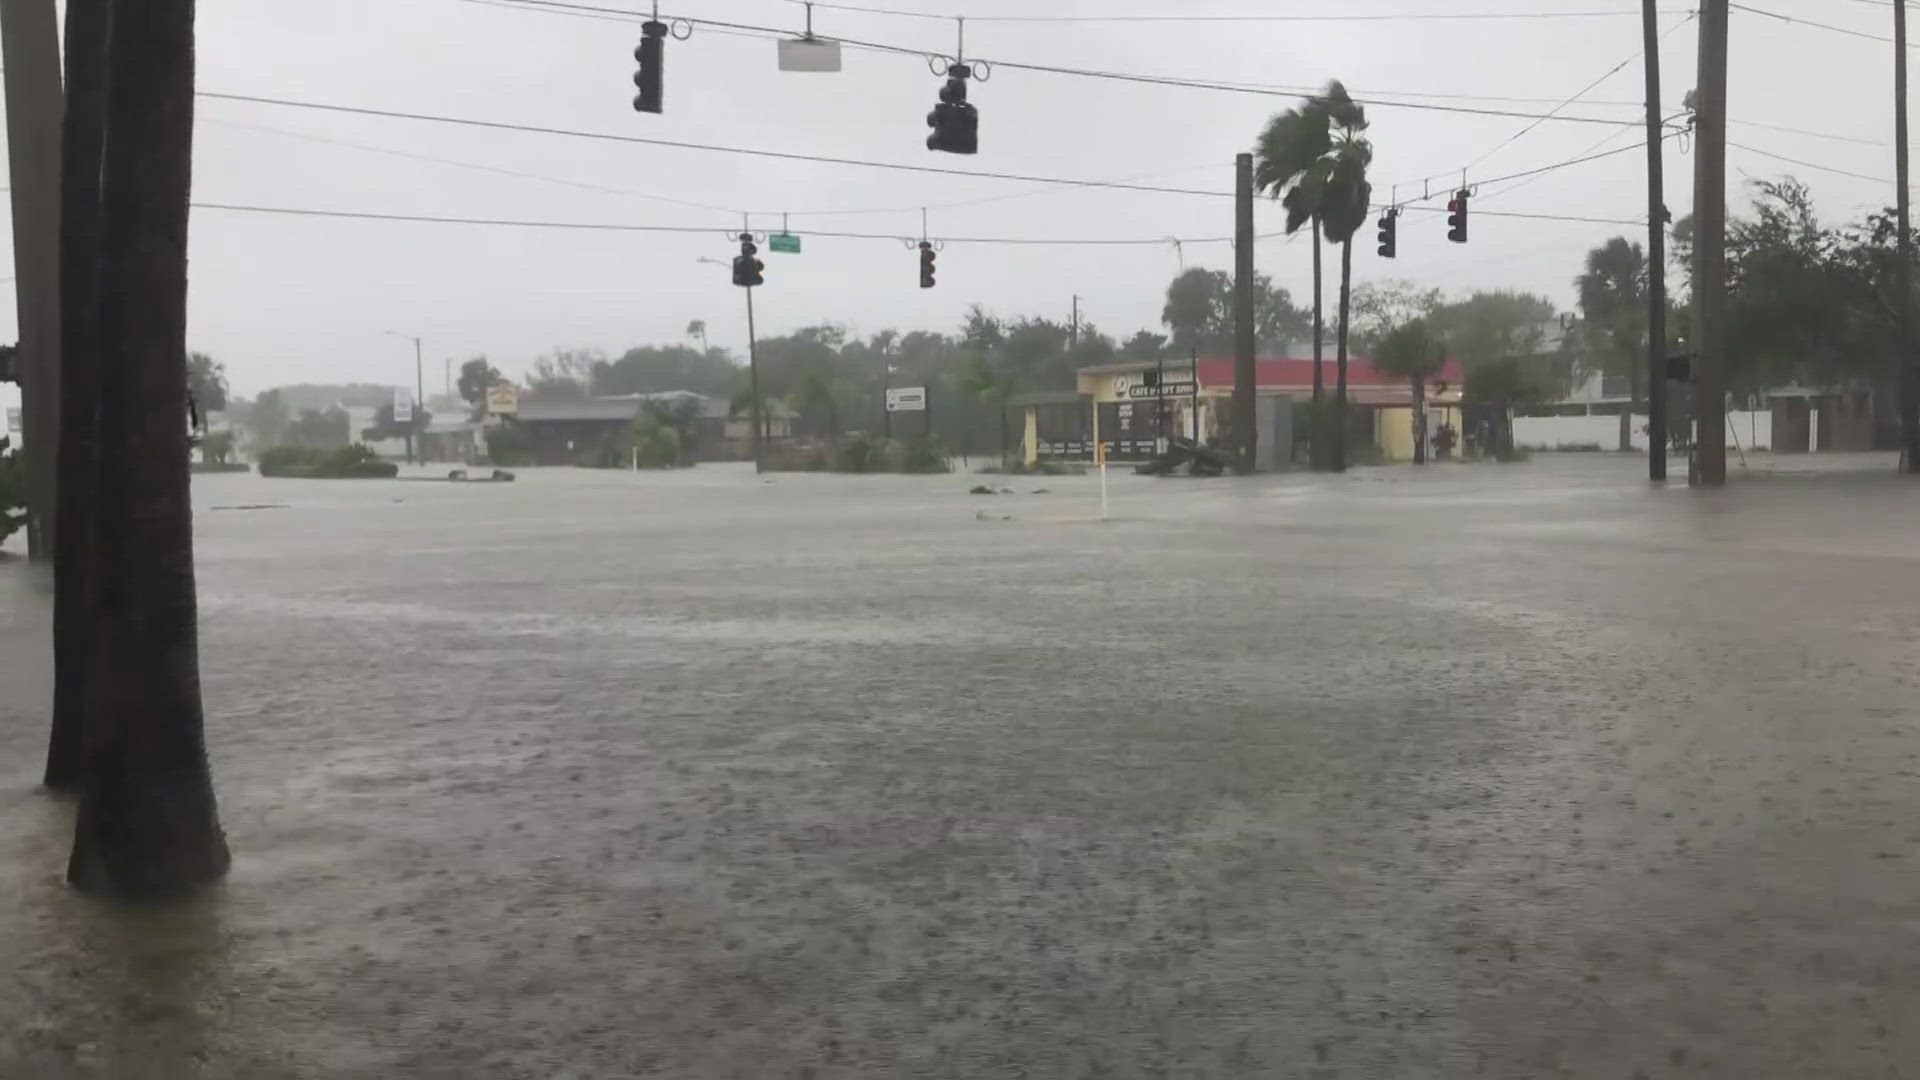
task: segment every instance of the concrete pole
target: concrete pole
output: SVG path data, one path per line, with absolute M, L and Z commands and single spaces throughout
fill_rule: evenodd
M 1238 450 L 1237 471 L 1250 474 L 1254 467 L 1257 439 L 1255 413 L 1256 375 L 1254 325 L 1254 281 L 1252 153 L 1240 153 L 1235 158 L 1235 275 L 1233 296 L 1235 333 L 1235 381 L 1233 401 L 1233 427 Z
M 1914 256 L 1911 228 L 1909 131 L 1907 89 L 1907 32 L 1905 0 L 1894 0 L 1895 44 L 1895 142 L 1899 257 L 1896 282 L 1900 300 L 1898 311 L 1900 342 L 1898 387 L 1903 471 L 1920 474 L 1920 370 L 1916 369 L 1913 329 L 1913 299 L 1911 273 Z
M 30 558 L 45 559 L 53 557 L 59 427 L 60 316 L 59 257 L 61 143 L 64 106 L 55 0 L 0 0 L 0 65 L 4 65 L 4 79 L 19 340 L 17 363 L 22 399 L 22 449 L 27 471 L 28 543 Z
M 1648 190 L 1648 284 L 1649 318 L 1648 352 L 1649 428 L 1649 479 L 1655 483 L 1667 480 L 1668 414 L 1666 303 L 1666 270 L 1662 105 L 1657 0 L 1643 0 L 1644 60 L 1646 95 Z
M 1695 308 L 1697 361 L 1695 367 L 1696 462 L 1698 483 L 1704 486 L 1724 486 L 1726 475 L 1725 389 L 1728 356 L 1725 250 L 1726 200 L 1726 145 L 1729 0 L 1702 0 L 1700 11 L 1698 86 L 1696 94 L 1695 253 Z

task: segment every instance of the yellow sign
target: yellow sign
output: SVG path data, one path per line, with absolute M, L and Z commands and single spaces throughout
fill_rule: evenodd
M 509 383 L 501 383 L 490 387 L 487 394 L 487 413 L 494 415 L 516 415 L 518 410 L 518 388 Z

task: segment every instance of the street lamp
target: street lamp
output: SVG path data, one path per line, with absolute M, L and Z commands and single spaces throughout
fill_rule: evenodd
M 754 325 L 753 288 L 746 286 L 747 327 L 749 351 L 750 391 L 752 402 L 752 424 L 755 435 L 754 446 L 756 473 L 765 473 L 765 448 L 769 438 L 768 418 L 761 399 Z M 722 260 L 701 256 L 695 262 L 726 267 L 731 271 L 734 265 Z
M 416 397 L 414 403 L 414 415 L 409 417 L 406 440 L 409 464 L 414 464 L 416 459 L 414 435 L 418 414 L 423 404 L 424 392 L 422 352 L 422 337 L 404 334 L 389 329 L 385 334 L 412 341 L 415 345 L 416 359 Z

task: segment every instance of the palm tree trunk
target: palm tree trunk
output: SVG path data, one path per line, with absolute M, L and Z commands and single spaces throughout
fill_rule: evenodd
M 103 265 L 100 331 L 100 453 L 98 534 L 101 542 L 99 700 L 102 739 L 92 752 L 67 876 L 86 891 L 137 897 L 172 896 L 224 874 L 231 859 L 218 818 L 203 736 L 186 426 L 186 268 L 194 93 L 194 0 L 141 0 L 115 4 L 111 34 L 114 69 L 103 171 Z
M 1352 241 L 1350 236 L 1342 245 L 1342 261 L 1336 353 L 1336 388 L 1334 402 L 1332 450 L 1332 467 L 1334 471 L 1345 471 L 1347 463 L 1348 352 L 1351 291 Z
M 98 420 L 99 366 L 98 336 L 101 218 L 100 166 L 106 127 L 110 0 L 69 0 L 66 15 L 66 95 L 63 137 L 61 234 L 62 364 L 56 517 L 53 714 L 44 782 L 53 792 L 78 793 L 84 784 L 89 709 L 87 695 L 94 661 L 92 629 L 98 568 L 95 541 L 95 480 L 98 470 Z
M 1413 460 L 1416 465 L 1427 463 L 1427 419 L 1425 389 L 1426 383 L 1424 377 L 1416 377 L 1412 380 L 1413 424 Z
M 1313 380 L 1309 464 L 1312 469 L 1324 469 L 1326 464 L 1326 439 L 1324 409 L 1324 379 L 1322 369 L 1324 328 L 1323 310 L 1322 261 L 1322 243 L 1319 217 L 1315 214 L 1310 223 L 1311 230 L 1314 319 L 1313 330 Z

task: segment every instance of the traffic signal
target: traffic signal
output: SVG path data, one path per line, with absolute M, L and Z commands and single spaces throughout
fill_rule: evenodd
M 949 66 L 947 80 L 939 94 L 940 102 L 928 116 L 927 123 L 933 130 L 927 140 L 927 149 L 958 154 L 973 154 L 977 152 L 978 112 L 968 101 L 966 81 L 970 73 L 966 64 L 956 63 Z
M 1459 189 L 1448 203 L 1448 221 L 1449 227 L 1448 238 L 1451 242 L 1465 244 L 1468 240 L 1469 198 L 1470 194 L 1469 189 Z
M 1692 352 L 1668 356 L 1667 361 L 1667 369 L 1666 376 L 1669 380 L 1686 383 L 1692 381 Z
M 752 241 L 750 233 L 741 233 L 740 238 L 740 255 L 733 260 L 733 282 L 736 286 L 752 287 L 764 284 L 763 272 L 765 264 L 756 258 L 758 248 Z
M 657 114 L 663 113 L 663 66 L 664 42 L 667 32 L 667 25 L 657 20 L 650 20 L 642 24 L 642 40 L 633 53 L 639 67 L 633 78 L 639 92 L 632 102 L 636 111 Z
M 1378 255 L 1384 258 L 1395 258 L 1397 251 L 1397 225 L 1398 209 L 1390 207 L 1378 221 Z
M 920 271 L 919 286 L 923 289 L 929 289 L 935 287 L 935 251 L 931 243 L 923 240 L 919 243 Z

